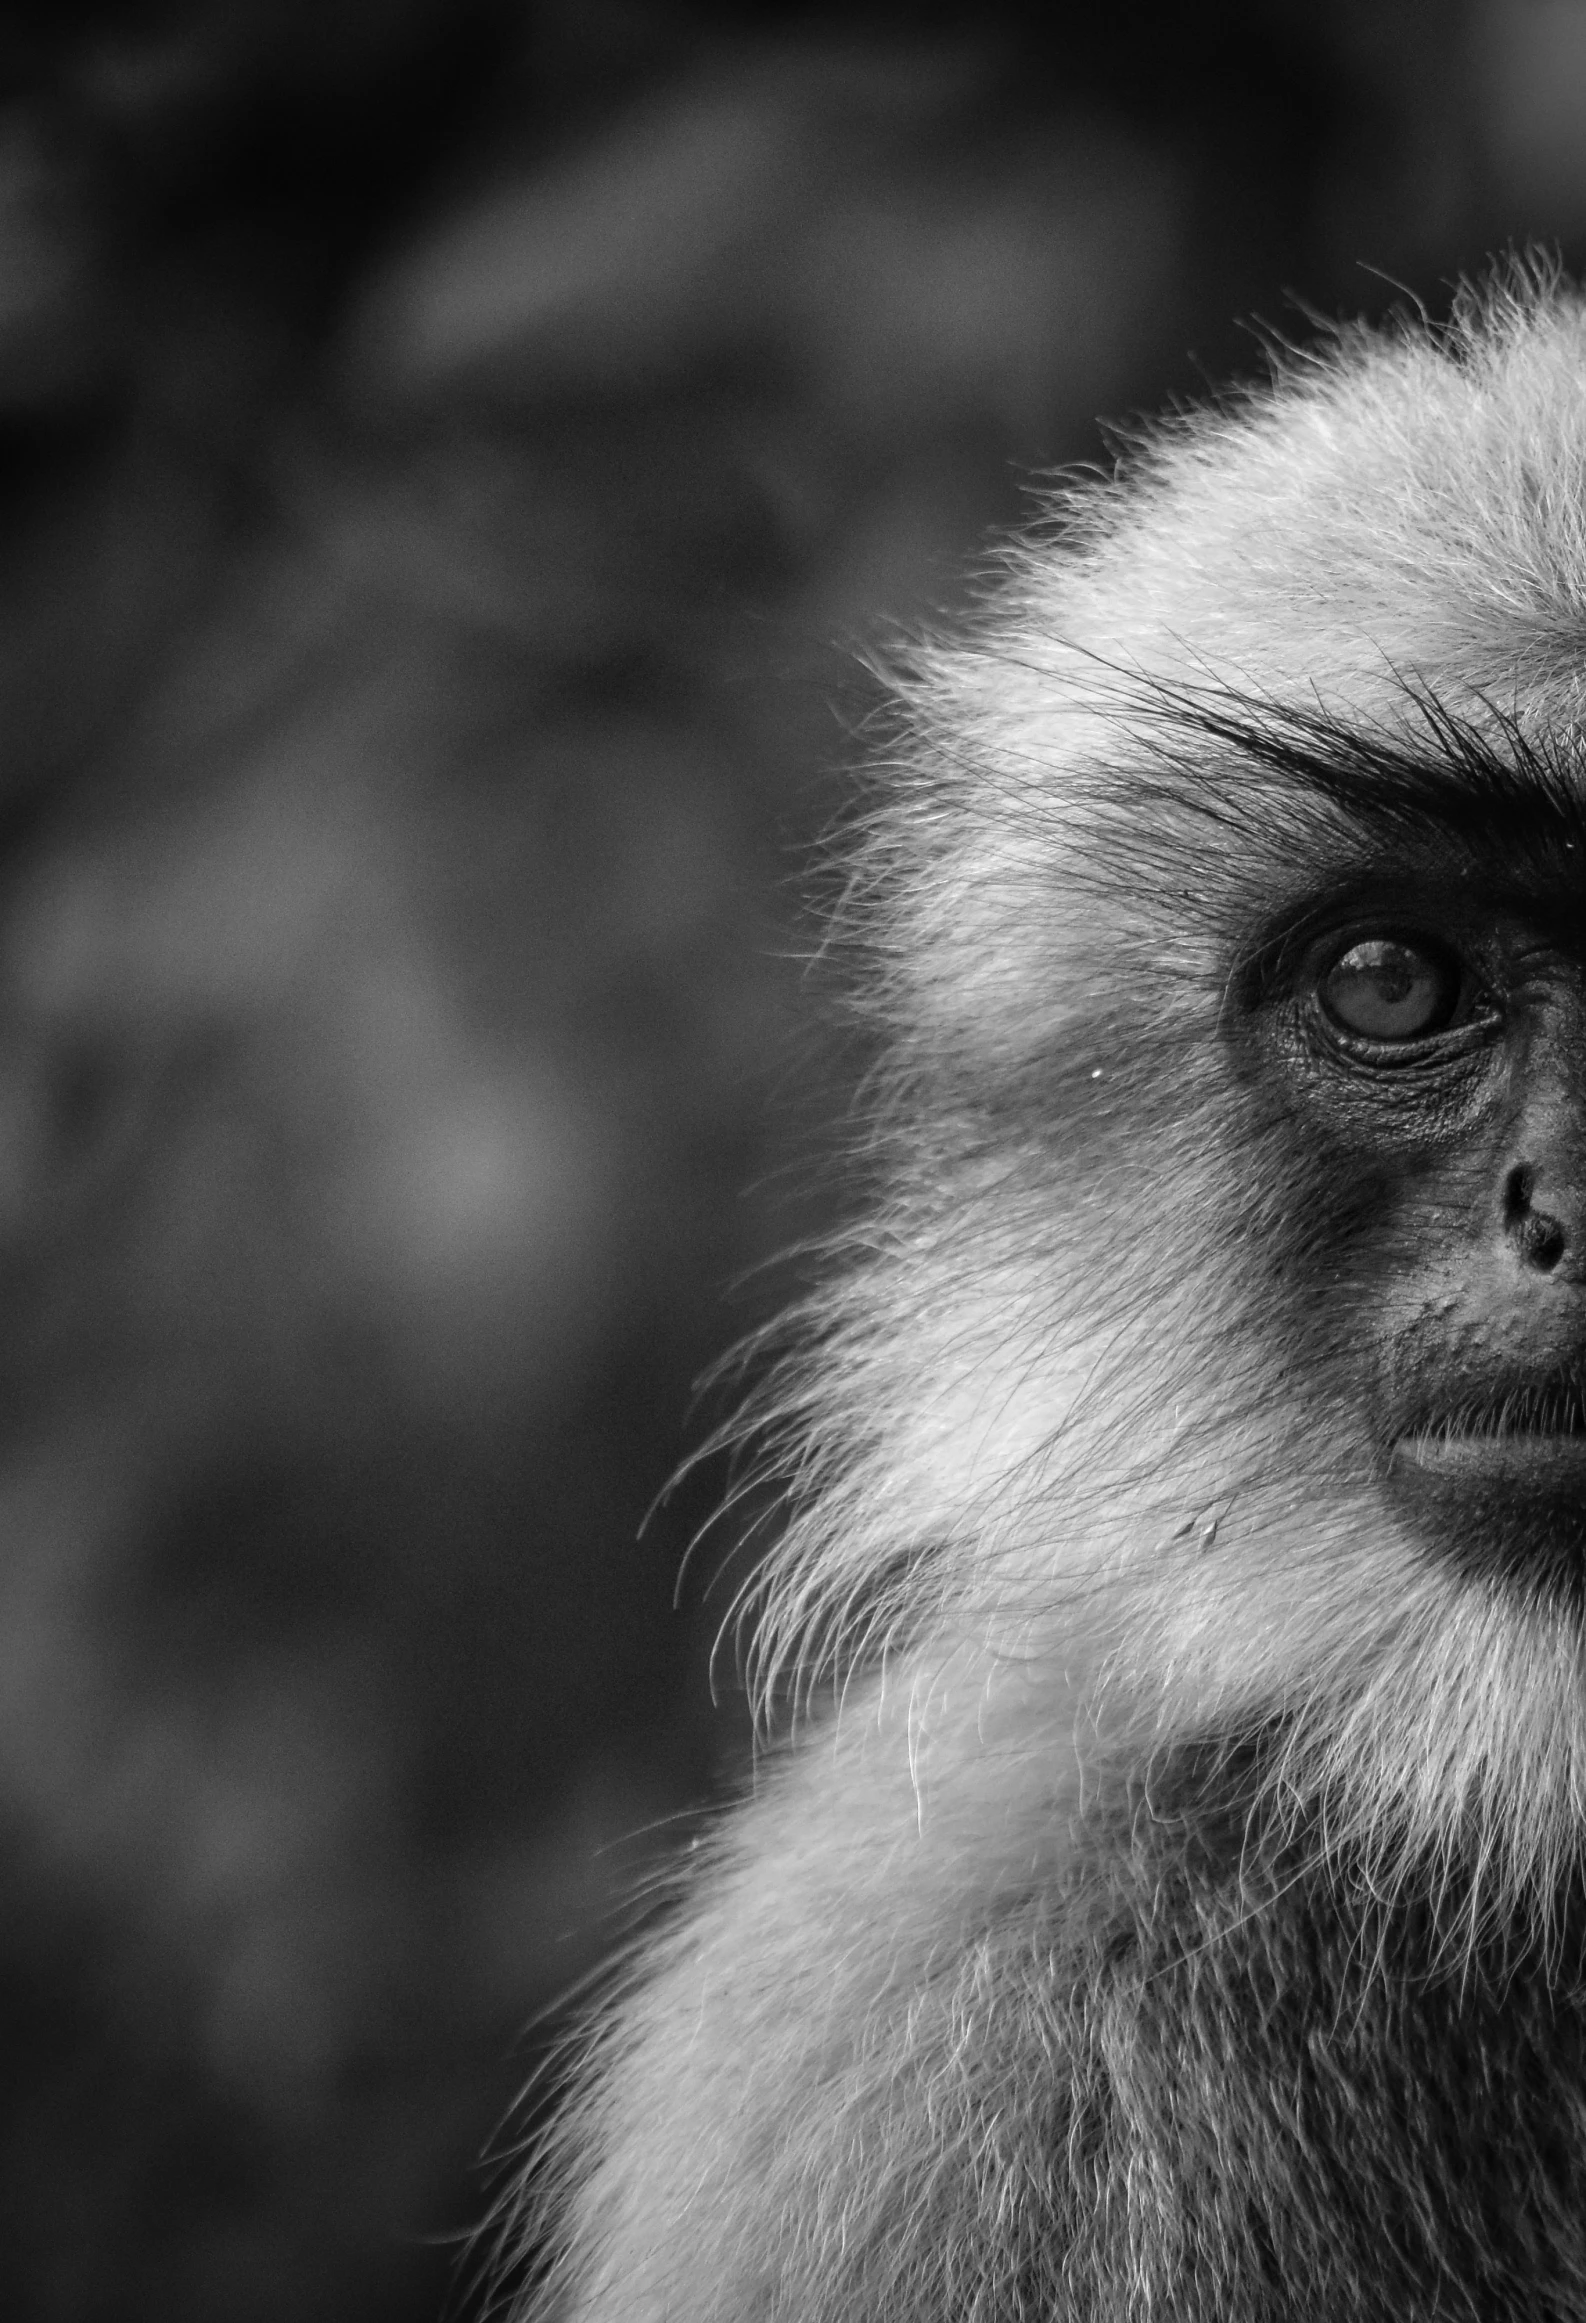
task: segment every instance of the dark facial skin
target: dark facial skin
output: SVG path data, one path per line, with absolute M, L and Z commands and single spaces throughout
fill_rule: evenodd
M 1313 1299 L 1345 1310 L 1348 1365 L 1360 1369 L 1364 1421 L 1384 1490 L 1431 1544 L 1476 1571 L 1586 1600 L 1586 886 L 1574 840 L 1551 851 L 1427 847 L 1318 905 L 1282 938 L 1256 1005 L 1268 1073 L 1277 1073 L 1304 1148 L 1303 1171 L 1316 1185 L 1311 1217 L 1332 1219 L 1333 1248 L 1311 1275 Z

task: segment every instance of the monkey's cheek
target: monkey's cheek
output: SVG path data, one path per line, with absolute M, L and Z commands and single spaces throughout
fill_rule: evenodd
M 1392 1498 L 1423 1539 L 1476 1578 L 1511 1581 L 1531 1592 L 1540 1590 L 1586 1608 L 1586 1434 L 1511 1432 L 1479 1435 L 1420 1434 L 1402 1438 L 1393 1448 L 1387 1477 Z

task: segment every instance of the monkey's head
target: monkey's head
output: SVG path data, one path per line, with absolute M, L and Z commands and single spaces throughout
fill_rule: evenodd
M 969 642 L 927 658 L 860 888 L 891 1057 L 886 1190 L 856 1266 L 820 1312 L 824 1346 L 793 1398 L 810 1498 L 772 1583 L 772 1652 L 945 1629 L 990 1656 L 992 1694 L 1061 1664 L 1093 1720 L 1178 1736 L 1277 1733 L 1281 1784 L 1382 1874 L 1473 1853 L 1504 1900 L 1549 1895 L 1586 1843 L 1586 310 L 1549 286 L 1515 282 L 1464 303 L 1448 331 L 1347 338 L 1238 407 L 1177 424 L 1144 446 L 1121 480 L 1077 486 L 1005 577 Z

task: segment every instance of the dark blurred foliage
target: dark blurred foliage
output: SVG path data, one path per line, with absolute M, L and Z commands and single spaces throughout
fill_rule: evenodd
M 873 693 L 859 649 L 963 601 L 963 571 L 1042 466 L 1103 452 L 1096 425 L 1256 362 L 1266 328 L 1424 293 L 1511 236 L 1586 232 L 1586 18 L 1572 0 L 1276 0 L 824 10 L 486 0 L 202 0 L 166 8 L 35 0 L 0 25 L 0 1664 L 0 2311 L 22 2323 L 433 2317 L 487 2186 L 477 2160 L 537 2055 L 531 2019 L 597 1957 L 676 1818 L 733 1776 L 745 1719 L 708 1696 L 723 1534 L 677 1574 L 724 1481 L 707 1460 L 638 1528 L 689 1443 L 691 1382 L 785 1292 L 774 1254 L 822 1228 L 856 1059 L 814 997 L 799 870 L 842 797 Z

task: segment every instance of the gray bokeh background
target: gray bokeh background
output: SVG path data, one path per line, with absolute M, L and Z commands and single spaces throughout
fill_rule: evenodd
M 832 1151 L 860 1068 L 806 967 L 810 852 L 841 806 L 876 698 L 864 652 L 964 601 L 967 572 L 1044 467 L 1107 455 L 1098 427 L 1259 364 L 1259 324 L 1303 338 L 1308 312 L 1377 311 L 1533 234 L 1586 257 L 1586 6 L 1579 0 L 1276 0 L 824 10 L 491 0 L 209 0 L 145 7 L 37 0 L 0 28 L 0 2311 L 17 2323 L 397 2323 L 478 2309 L 454 2242 L 489 2199 L 479 2159 L 536 2059 L 535 2017 L 619 1932 L 632 1885 L 693 1807 L 731 1784 L 746 1732 L 728 1662 L 712 1709 L 709 1649 L 734 1587 L 729 1529 L 678 1570 L 724 1479 L 710 1459 L 639 1523 L 710 1417 L 692 1383 L 786 1293 L 780 1250 L 819 1232 L 840 1199 Z

